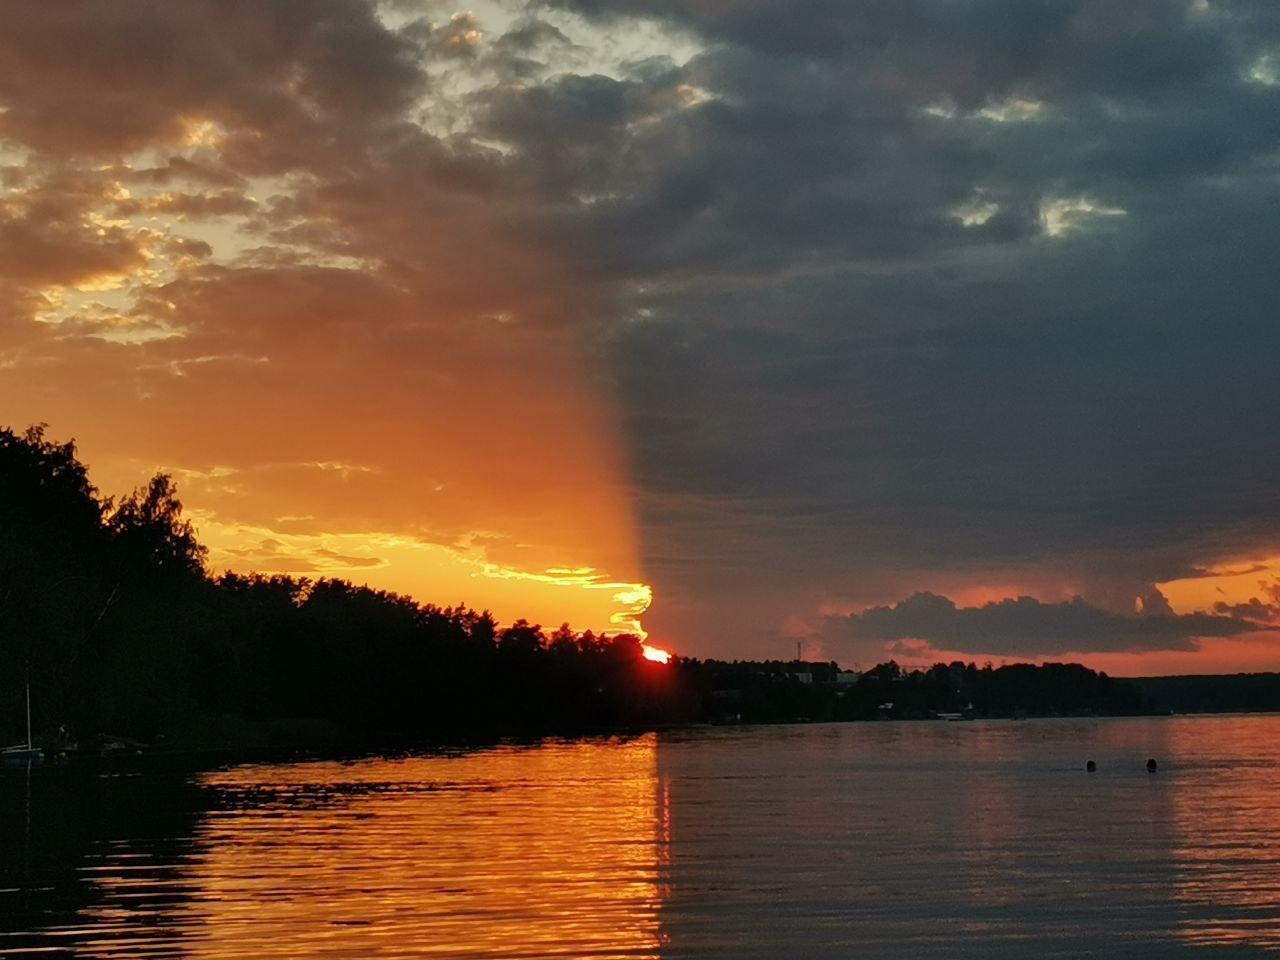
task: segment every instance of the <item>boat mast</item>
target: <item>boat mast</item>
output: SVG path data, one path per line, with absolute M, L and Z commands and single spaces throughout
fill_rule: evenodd
M 27 747 L 28 751 L 32 749 L 31 720 L 30 687 L 29 677 L 28 675 L 26 686 L 26 709 L 27 731 Z

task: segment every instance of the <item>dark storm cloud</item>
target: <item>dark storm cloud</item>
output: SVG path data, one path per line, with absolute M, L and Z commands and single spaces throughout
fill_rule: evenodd
M 735 274 L 909 260 L 948 250 L 1029 239 L 1040 233 L 1040 204 L 1051 197 L 1093 193 L 1103 202 L 1168 202 L 1167 189 L 1183 178 L 1218 174 L 1267 154 L 1280 126 L 1275 89 L 1241 78 L 1274 39 L 1273 18 L 1238 8 L 1197 17 L 1189 3 L 1146 4 L 1140 14 L 1114 4 L 1068 3 L 776 3 L 654 4 L 644 8 L 696 27 L 710 47 L 664 83 L 694 85 L 715 96 L 710 102 L 642 127 L 633 121 L 624 149 L 599 139 L 612 156 L 616 186 L 625 200 L 593 213 L 605 245 L 634 270 L 731 269 Z M 976 197 L 1000 203 L 988 224 L 967 229 L 948 210 Z M 512 128 L 528 162 L 550 164 L 561 156 Z M 1040 113 L 1026 123 L 996 121 L 1009 100 L 1038 105 Z M 538 94 L 570 107 L 579 91 L 559 81 Z M 586 12 L 635 13 L 636 4 L 586 4 Z
M 1269 442 L 1272 400 L 1267 358 L 1280 348 L 1280 281 L 1272 265 L 1280 214 L 1274 159 L 1280 143 L 1280 90 L 1267 65 L 1280 43 L 1280 19 L 1270 5 L 1221 3 L 688 3 L 649 3 L 644 11 L 695 30 L 708 48 L 664 83 L 702 88 L 711 98 L 630 135 L 619 158 L 625 198 L 597 212 L 596 263 L 634 278 L 627 303 L 636 316 L 616 340 L 637 450 L 650 550 L 699 583 L 726 554 L 782 582 L 829 594 L 921 571 L 1055 570 L 1106 606 L 1127 607 L 1155 581 L 1178 577 L 1225 556 L 1274 553 L 1280 542 L 1280 447 Z M 611 21 L 636 13 L 636 4 L 578 3 L 574 9 Z M 981 207 L 988 219 L 965 226 L 964 213 Z
M 892 606 L 877 606 L 856 614 L 826 620 L 824 637 L 857 641 L 925 640 L 933 650 L 1024 657 L 1054 656 L 1069 653 L 1195 650 L 1197 638 L 1237 636 L 1266 629 L 1263 625 L 1230 616 L 1208 614 L 1129 616 L 1103 611 L 1078 598 L 1059 603 L 1044 603 L 1028 596 L 962 608 L 946 597 L 922 591 Z

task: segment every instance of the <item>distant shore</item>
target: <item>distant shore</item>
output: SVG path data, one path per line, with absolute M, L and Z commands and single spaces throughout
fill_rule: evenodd
M 845 723 L 994 722 L 1236 717 L 1274 715 L 1280 707 L 1111 714 L 1103 713 L 1039 714 L 996 716 L 910 716 L 833 720 L 816 720 L 805 717 L 759 720 L 688 721 L 639 727 L 511 733 L 492 732 L 437 738 L 372 737 L 328 721 L 304 718 L 252 721 L 231 717 L 214 718 L 201 725 L 199 731 L 187 730 L 149 743 L 106 735 L 94 743 L 62 745 L 47 743 L 42 763 L 172 763 L 197 769 L 228 764 L 348 760 L 377 756 L 448 754 L 515 744 L 526 745 L 547 741 L 566 740 L 628 739 L 649 734 L 696 729 Z M 1279 674 L 1139 678 L 1162 686 L 1186 680 L 1211 681 L 1239 678 L 1266 678 L 1280 685 Z M 6 763 L 0 769 L 17 769 L 25 764 Z

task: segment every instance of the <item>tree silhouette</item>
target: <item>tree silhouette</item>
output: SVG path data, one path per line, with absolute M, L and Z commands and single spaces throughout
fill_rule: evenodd
M 148 484 L 123 499 L 112 511 L 106 527 L 118 545 L 123 557 L 130 566 L 137 569 L 152 568 L 192 575 L 202 574 L 207 550 L 197 542 L 192 523 L 182 518 L 182 509 L 171 476 L 161 473 L 153 477 Z
M 161 473 L 117 503 L 98 495 L 72 443 L 53 443 L 38 425 L 20 433 L 0 429 L 0 740 L 18 736 L 25 677 L 30 676 L 38 732 L 65 727 L 84 741 L 111 733 L 190 745 L 265 741 L 288 745 L 337 734 L 380 743 L 486 739 L 501 735 L 624 729 L 697 719 L 738 719 L 749 722 L 926 717 L 945 711 L 981 716 L 1131 712 L 1143 708 L 1139 688 L 1073 664 L 984 666 L 956 662 L 908 672 L 892 661 L 875 666 L 852 685 L 836 683 L 837 664 L 674 659 L 667 666 L 646 661 L 638 636 L 577 633 L 566 623 L 550 633 L 523 619 L 501 628 L 490 613 L 459 604 L 442 607 L 342 580 L 232 573 L 211 577 L 205 569 L 206 553 L 183 510 L 172 478 Z M 1265 692 L 1275 701 L 1280 684 L 1230 686 L 1255 707 Z M 1168 700 L 1187 688 L 1148 687 Z M 1200 686 L 1197 700 L 1222 708 L 1229 700 L 1209 698 Z

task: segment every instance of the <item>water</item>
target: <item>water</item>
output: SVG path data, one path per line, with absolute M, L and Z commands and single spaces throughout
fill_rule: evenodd
M 331 957 L 600 958 L 1079 957 L 1251 956 L 1280 950 L 1280 716 L 1169 719 L 817 725 L 703 730 L 620 739 L 504 747 L 454 756 L 241 766 L 196 773 L 140 767 L 6 769 L 0 777 L 0 956 L 263 958 Z M 1154 776 L 1142 767 L 1149 755 L 1162 763 Z

